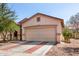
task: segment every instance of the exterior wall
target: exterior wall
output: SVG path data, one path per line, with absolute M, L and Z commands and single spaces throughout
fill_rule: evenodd
M 36 16 L 30 19 L 22 24 L 23 30 L 23 34 L 24 36 L 24 27 L 34 26 L 41 25 L 56 25 L 57 27 L 57 40 L 60 41 L 60 39 L 63 39 L 61 38 L 62 34 L 62 30 L 61 21 L 59 20 L 57 20 L 53 18 L 48 17 L 41 15 L 36 15 Z M 38 23 L 37 21 L 37 17 L 40 17 L 40 21 Z M 23 38 L 24 38 L 25 37 L 23 37 Z

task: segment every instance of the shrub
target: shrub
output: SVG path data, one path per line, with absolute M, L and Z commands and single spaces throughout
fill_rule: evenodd
M 69 29 L 65 28 L 63 32 L 64 40 L 64 42 L 69 43 L 70 41 L 71 36 L 72 38 L 72 34 Z

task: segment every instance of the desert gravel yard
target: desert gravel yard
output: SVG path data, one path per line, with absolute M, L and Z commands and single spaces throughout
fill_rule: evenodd
M 58 44 L 50 49 L 46 54 L 46 56 L 79 56 L 79 39 L 71 39 L 71 43 L 63 43 L 63 42 L 59 44 Z

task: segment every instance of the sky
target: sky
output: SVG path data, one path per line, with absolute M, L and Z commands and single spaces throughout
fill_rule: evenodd
M 43 13 L 48 15 L 53 16 L 64 19 L 64 22 L 67 23 L 67 22 L 71 16 L 76 15 L 74 14 L 79 13 L 79 4 L 75 3 L 10 3 L 8 4 L 11 9 L 11 10 L 15 10 L 16 14 L 18 17 L 19 18 L 15 21 L 18 22 L 24 19 L 24 18 L 28 18 L 37 13 Z

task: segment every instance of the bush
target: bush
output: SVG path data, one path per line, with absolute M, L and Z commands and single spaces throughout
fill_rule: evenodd
M 65 28 L 63 32 L 64 40 L 64 42 L 69 43 L 70 43 L 70 39 L 72 36 L 72 34 L 69 29 Z

